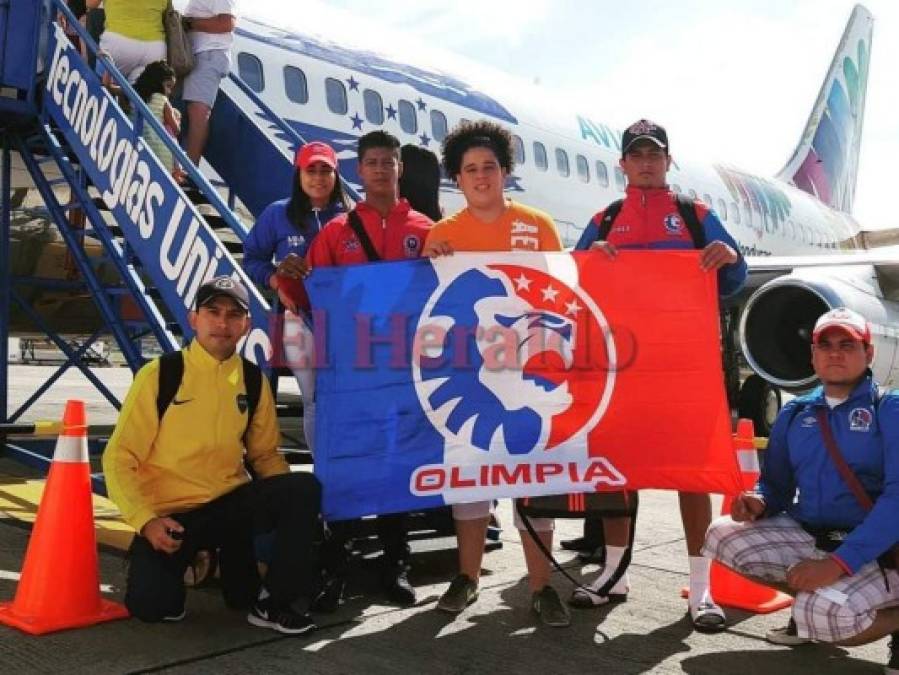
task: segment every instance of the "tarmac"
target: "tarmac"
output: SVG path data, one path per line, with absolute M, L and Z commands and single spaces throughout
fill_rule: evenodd
M 880 673 L 887 654 L 886 640 L 850 650 L 820 644 L 788 649 L 766 643 L 764 632 L 787 622 L 787 610 L 761 616 L 728 609 L 728 630 L 718 634 L 693 632 L 680 591 L 687 581 L 687 557 L 675 494 L 650 490 L 641 494 L 634 560 L 630 568 L 631 591 L 627 603 L 590 610 L 572 610 L 572 625 L 566 629 L 540 626 L 531 611 L 519 536 L 511 527 L 511 509 L 507 499 L 499 505 L 503 548 L 485 554 L 479 600 L 456 617 L 435 610 L 436 599 L 457 570 L 453 538 L 415 540 L 411 577 L 420 601 L 412 608 L 391 607 L 377 589 L 377 558 L 359 556 L 354 562 L 346 601 L 334 615 L 317 615 L 318 630 L 304 636 L 290 637 L 248 625 L 243 614 L 225 609 L 215 584 L 188 591 L 187 618 L 180 623 L 150 625 L 131 619 L 37 637 L 0 626 L 0 673 L 294 673 L 439 673 L 454 674 L 516 672 L 520 674 L 569 672 L 756 674 Z M 87 399 L 90 424 L 112 424 L 116 413 L 77 372 L 68 372 L 28 419 L 58 417 L 66 397 Z M 29 534 L 29 524 L 0 509 L 0 602 L 13 597 Z M 103 597 L 121 601 L 125 579 L 125 557 L 116 548 L 103 545 L 100 556 Z M 10 370 L 10 405 L 13 410 L 52 370 L 46 367 L 14 366 Z M 34 470 L 0 456 L 0 491 L 38 476 Z M 95 371 L 116 394 L 124 394 L 132 378 L 128 369 L 104 368 Z M 557 550 L 559 560 L 575 575 L 592 581 L 599 569 L 594 565 L 580 566 L 571 553 Z M 580 521 L 558 521 L 556 540 L 578 536 Z M 571 584 L 556 572 L 553 583 L 564 599 L 570 595 Z

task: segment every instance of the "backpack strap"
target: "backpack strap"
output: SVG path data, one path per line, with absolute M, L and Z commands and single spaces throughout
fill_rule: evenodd
M 157 407 L 157 419 L 161 420 L 175 396 L 183 378 L 184 364 L 182 351 L 179 350 L 162 355 L 159 359 L 159 384 L 156 403 Z
M 687 228 L 696 249 L 703 249 L 706 244 L 705 230 L 696 214 L 695 207 L 695 202 L 691 199 L 680 194 L 675 194 L 675 202 L 681 217 Z M 599 224 L 596 241 L 606 241 L 614 223 L 623 206 L 623 200 L 616 200 L 609 204 L 603 212 L 603 216 Z
M 159 384 L 157 396 L 157 412 L 160 421 L 175 397 L 182 381 L 184 372 L 183 352 L 179 350 L 165 354 L 159 358 L 160 367 L 159 372 Z M 262 371 L 257 365 L 241 357 L 243 369 L 244 384 L 247 391 L 248 415 L 247 427 L 244 436 L 250 427 L 261 397 L 262 379 Z
M 627 570 L 631 561 L 635 536 L 635 530 L 637 510 L 630 517 L 630 526 L 628 542 L 623 555 L 618 565 L 605 584 L 598 589 L 594 590 L 579 580 L 573 577 L 556 559 L 552 553 L 541 540 L 539 535 L 535 530 L 529 516 L 523 508 L 523 499 L 513 499 L 514 507 L 521 518 L 529 535 L 537 547 L 553 566 L 578 589 L 592 596 L 606 596 L 613 587 L 623 576 Z M 638 493 L 634 492 L 634 498 L 638 500 Z
M 606 241 L 616 218 L 622 209 L 623 204 L 623 200 L 619 199 L 610 203 L 603 212 L 603 216 L 599 224 L 596 241 Z
M 694 245 L 694 248 L 700 250 L 705 248 L 706 242 L 705 230 L 696 214 L 695 201 L 692 199 L 681 194 L 675 193 L 675 200 L 679 213 L 689 232 Z
M 258 366 L 245 358 L 241 357 L 243 368 L 243 372 L 244 382 L 247 393 L 248 411 L 247 426 L 243 436 L 245 441 L 252 423 L 253 417 L 260 401 L 262 384 L 262 371 Z
M 347 221 L 363 248 L 370 263 L 371 262 L 377 262 L 382 260 L 381 256 L 377 252 L 368 234 L 365 230 L 362 221 L 355 208 L 349 212 Z

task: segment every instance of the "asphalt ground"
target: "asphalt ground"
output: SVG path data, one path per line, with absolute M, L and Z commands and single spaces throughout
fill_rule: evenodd
M 392 607 L 378 590 L 376 553 L 357 556 L 352 566 L 346 601 L 335 614 L 316 616 L 318 630 L 293 638 L 248 625 L 243 614 L 225 609 L 215 584 L 188 591 L 187 618 L 179 624 L 150 625 L 131 619 L 37 637 L 0 626 L 0 672 L 7 673 L 320 673 L 525 673 L 598 672 L 614 673 L 675 672 L 720 674 L 879 673 L 887 653 L 886 640 L 850 650 L 820 644 L 787 649 L 765 643 L 764 632 L 787 622 L 787 610 L 761 616 L 729 609 L 727 631 L 712 635 L 693 632 L 680 591 L 687 581 L 687 559 L 675 494 L 650 490 L 642 493 L 634 560 L 630 569 L 631 590 L 627 603 L 593 610 L 572 610 L 572 625 L 566 629 L 540 626 L 530 610 L 519 535 L 511 527 L 511 509 L 507 500 L 500 505 L 502 549 L 485 554 L 480 599 L 455 618 L 435 610 L 436 600 L 456 571 L 453 538 L 415 540 L 411 578 L 420 600 L 413 608 Z M 0 512 L 0 601 L 13 598 L 29 534 L 29 525 Z M 67 374 L 30 418 L 57 416 L 66 397 L 87 398 L 90 423 L 111 423 L 116 413 L 73 373 Z M 103 545 L 99 556 L 103 597 L 121 601 L 125 577 L 125 559 L 117 549 Z M 12 406 L 24 398 L 51 370 L 24 366 L 10 369 Z M 34 470 L 0 457 L 0 489 L 34 477 Z M 101 369 L 96 372 L 118 393 L 127 389 L 131 374 L 125 369 Z M 579 565 L 570 553 L 558 550 L 558 558 L 573 573 L 591 581 L 599 568 Z M 578 521 L 558 521 L 556 540 L 576 536 L 581 529 Z M 566 599 L 572 585 L 554 573 L 554 585 Z

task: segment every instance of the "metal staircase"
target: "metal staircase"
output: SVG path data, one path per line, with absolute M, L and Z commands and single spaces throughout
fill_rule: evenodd
M 155 118 L 124 77 L 107 63 L 107 69 L 129 101 L 133 114 L 126 115 L 64 33 L 55 17 L 64 15 L 93 54 L 98 48 L 60 0 L 0 0 L 0 127 L 3 133 L 0 197 L 0 261 L 8 262 L 10 251 L 10 161 L 13 154 L 20 158 L 66 245 L 78 274 L 69 281 L 15 278 L 0 266 L 0 429 L 15 422 L 71 367 L 77 367 L 115 407 L 121 404 L 86 364 L 85 354 L 99 337 L 111 334 L 132 372 L 145 363 L 143 348 L 151 337 L 163 352 L 172 351 L 193 334 L 187 319 L 200 283 L 224 273 L 242 281 L 250 291 L 252 329 L 240 347 L 241 353 L 267 370 L 273 352 L 270 338 L 271 308 L 242 271 L 239 261 L 248 229 L 233 212 L 237 199 L 255 216 L 271 201 L 283 197 L 293 175 L 292 152 L 303 140 L 233 74 L 225 83 L 214 108 L 206 157 L 228 191 L 225 197 L 204 177 Z M 14 412 L 8 413 L 7 339 L 12 302 L 66 355 L 66 362 Z M 30 283 L 85 289 L 92 296 L 102 321 L 91 336 L 74 345 L 28 302 L 20 289 Z M 146 124 L 161 138 L 198 189 L 186 194 L 140 137 Z M 100 242 L 103 255 L 87 255 L 84 241 Z M 99 268 L 116 270 L 113 283 Z M 68 190 L 69 199 L 59 198 L 59 187 Z

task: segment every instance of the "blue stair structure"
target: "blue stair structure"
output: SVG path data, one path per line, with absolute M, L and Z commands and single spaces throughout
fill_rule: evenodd
M 174 350 L 193 335 L 187 319 L 199 285 L 214 276 L 230 275 L 250 288 L 252 328 L 240 348 L 242 354 L 268 371 L 273 350 L 269 335 L 273 308 L 246 277 L 238 261 L 249 229 L 233 212 L 237 199 L 255 216 L 269 203 L 284 196 L 293 176 L 292 151 L 304 141 L 233 74 L 226 80 L 214 107 L 206 158 L 227 189 L 225 197 L 204 177 L 155 118 L 124 77 L 107 63 L 107 69 L 128 100 L 132 113 L 127 115 L 64 33 L 59 20 L 63 16 L 78 33 L 90 53 L 96 54 L 97 46 L 61 0 L 0 0 L 0 126 L 4 132 L 0 171 L 0 373 L 0 447 L 33 464 L 35 453 L 21 444 L 4 443 L 3 425 L 14 425 L 69 367 L 77 367 L 115 407 L 121 404 L 88 367 L 85 356 L 96 339 L 111 335 L 132 372 L 145 363 L 144 348 L 151 337 L 162 353 Z M 13 277 L 9 270 L 11 201 L 10 168 L 13 154 L 24 164 L 70 254 L 78 274 L 68 281 Z M 13 304 L 66 355 L 66 361 L 16 412 L 8 412 L 8 343 L 10 311 Z M 84 289 L 94 300 L 102 322 L 89 338 L 72 343 L 28 302 L 22 289 L 31 283 Z M 191 195 L 183 191 L 140 137 L 147 124 L 161 138 L 198 190 Z M 87 255 L 84 241 L 99 242 L 103 255 Z M 98 268 L 116 270 L 113 284 Z M 68 189 L 69 200 L 59 199 L 60 186 Z

